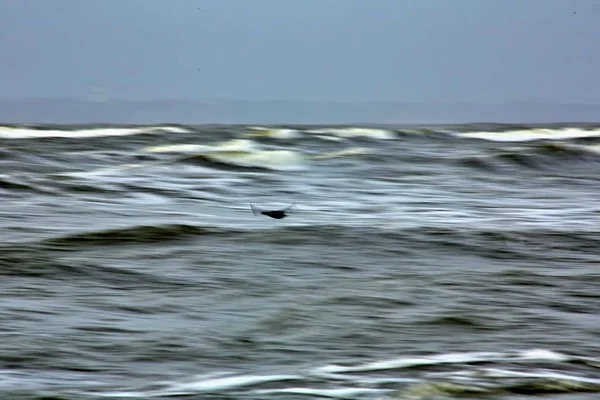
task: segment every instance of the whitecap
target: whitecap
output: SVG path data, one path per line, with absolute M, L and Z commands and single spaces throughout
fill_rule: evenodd
M 176 384 L 166 391 L 167 393 L 172 394 L 176 393 L 211 392 L 220 391 L 237 388 L 251 386 L 268 382 L 283 381 L 301 379 L 301 377 L 294 375 L 249 375 L 245 376 L 235 376 L 207 379 L 201 380 L 196 382 L 182 383 Z
M 184 153 L 199 154 L 221 152 L 253 152 L 258 150 L 257 143 L 250 140 L 238 139 L 233 140 L 220 143 L 214 146 L 194 144 L 179 144 L 147 147 L 143 149 L 143 151 L 153 153 Z
M 241 139 L 235 139 L 229 141 L 223 142 L 216 146 L 216 149 L 221 150 L 227 151 L 250 152 L 259 151 L 257 143 L 251 140 Z
M 296 139 L 302 136 L 300 132 L 294 129 L 278 128 L 251 127 L 250 129 L 257 132 L 251 133 L 247 133 L 246 136 L 259 137 L 264 137 L 278 139 Z
M 565 128 L 563 129 L 529 129 L 498 132 L 491 132 L 485 131 L 475 132 L 455 133 L 452 135 L 464 138 L 474 138 L 492 141 L 520 142 L 542 140 L 561 140 L 582 138 L 591 137 L 600 137 L 600 129 L 589 130 L 578 128 Z
M 147 127 L 125 128 L 99 128 L 72 130 L 46 129 L 40 129 L 20 127 L 10 127 L 4 126 L 0 128 L 0 138 L 9 139 L 51 138 L 68 138 L 81 139 L 95 137 L 120 136 L 125 136 L 143 134 L 175 133 L 190 132 L 184 128 L 174 127 Z
M 334 136 L 320 135 L 315 135 L 315 137 L 323 140 L 339 142 L 343 141 L 343 138 L 338 137 Z
M 307 132 L 319 135 L 326 135 L 335 136 L 343 138 L 365 137 L 374 139 L 387 140 L 395 139 L 396 135 L 392 131 L 383 129 L 367 128 L 349 127 L 347 128 L 331 128 L 312 130 L 307 131 Z
M 600 385 L 600 379 L 577 376 L 563 373 L 542 370 L 526 371 L 516 371 L 507 369 L 491 368 L 488 368 L 477 371 L 473 371 L 480 376 L 484 376 L 490 378 L 525 378 L 546 379 L 558 382 L 559 381 L 567 381 L 597 385 Z
M 260 151 L 252 153 L 230 151 L 206 154 L 203 156 L 207 159 L 218 162 L 237 166 L 262 168 L 285 171 L 301 170 L 305 168 L 305 158 L 300 154 L 292 151 L 282 150 L 273 150 L 271 151 Z
M 218 144 L 214 146 L 187 144 L 149 147 L 144 149 L 146 152 L 161 153 L 174 153 L 195 154 L 211 161 L 237 166 L 261 168 L 288 171 L 304 169 L 306 165 L 306 160 L 305 156 L 297 152 L 286 150 L 261 150 L 257 143 L 251 140 L 241 139 L 237 139 Z
M 316 372 L 332 373 L 355 372 L 360 372 L 384 370 L 408 368 L 412 367 L 434 365 L 440 364 L 463 363 L 468 363 L 498 360 L 503 360 L 507 358 L 507 355 L 503 353 L 487 352 L 469 352 L 465 353 L 452 353 L 428 356 L 429 357 L 409 357 L 380 361 L 354 366 L 329 365 L 317 369 Z
M 128 391 L 100 393 L 93 394 L 100 397 L 110 397 L 129 398 L 142 397 L 140 398 L 171 396 L 181 396 L 199 393 L 207 393 L 218 392 L 272 382 L 295 380 L 302 378 L 295 375 L 248 375 L 246 376 L 234 376 L 203 379 L 191 382 L 181 383 L 172 383 L 163 389 L 144 391 Z
M 541 349 L 534 349 L 528 350 L 519 353 L 518 357 L 524 360 L 542 360 L 564 362 L 568 361 L 572 359 L 572 357 L 567 355 L 549 350 Z
M 254 391 L 254 393 L 261 394 L 290 394 L 309 395 L 321 397 L 336 398 L 353 398 L 360 395 L 369 395 L 386 393 L 394 390 L 388 389 L 360 388 L 347 388 L 325 389 L 302 388 L 298 387 L 296 388 L 272 389 L 266 390 Z
M 153 153 L 197 153 L 213 149 L 213 147 L 204 145 L 190 144 L 178 144 L 174 145 L 155 146 L 144 148 L 143 151 Z

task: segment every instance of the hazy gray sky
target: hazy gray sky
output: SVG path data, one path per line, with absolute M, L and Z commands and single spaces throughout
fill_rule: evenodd
M 232 98 L 259 100 L 327 100 L 364 101 L 379 100 L 496 102 L 501 101 L 597 101 L 600 97 L 600 0 L 50 0 L 0 0 L 0 97 L 86 97 L 105 92 L 112 97 L 136 99 L 192 98 L 197 99 Z

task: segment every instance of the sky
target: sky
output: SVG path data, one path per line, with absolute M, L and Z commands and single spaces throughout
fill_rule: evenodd
M 372 101 L 461 102 L 491 103 L 504 102 L 600 102 L 600 0 L 171 0 L 0 0 L 0 98 L 38 98 L 57 97 L 142 99 L 199 99 L 288 100 L 357 102 Z

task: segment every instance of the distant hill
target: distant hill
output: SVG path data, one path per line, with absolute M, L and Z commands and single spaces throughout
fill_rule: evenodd
M 190 124 L 330 124 L 372 123 L 393 124 L 495 122 L 508 123 L 600 122 L 600 104 L 553 104 L 531 103 L 496 104 L 430 104 L 393 101 L 356 103 L 293 101 L 256 101 L 234 100 L 215 101 L 173 100 L 132 101 L 121 100 L 98 101 L 71 99 L 0 99 L 0 123 L 61 123 L 65 124 L 100 123 L 133 124 L 173 123 Z

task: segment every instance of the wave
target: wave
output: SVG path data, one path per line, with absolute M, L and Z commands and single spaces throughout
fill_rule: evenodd
M 511 142 L 528 142 L 544 140 L 566 140 L 590 138 L 600 138 L 600 127 L 580 126 L 542 127 L 515 126 L 499 124 L 469 124 L 458 126 L 434 126 L 430 127 L 418 126 L 411 128 L 404 127 L 399 129 L 384 128 L 346 127 L 336 127 L 308 128 L 304 127 L 284 128 L 249 127 L 256 133 L 250 133 L 246 136 L 282 139 L 295 139 L 300 138 L 304 135 L 331 141 L 342 141 L 346 139 L 365 138 L 376 140 L 392 140 L 415 136 L 428 137 L 441 136 L 451 136 L 463 138 L 472 138 L 490 141 Z M 477 130 L 478 126 L 484 129 Z
M 307 130 L 307 133 L 316 134 L 320 136 L 330 136 L 342 138 L 354 138 L 361 137 L 380 140 L 389 140 L 396 139 L 397 135 L 391 130 L 370 128 L 350 127 L 345 128 L 328 128 Z
M 501 258 L 519 260 L 520 266 L 532 259 L 537 264 L 546 259 L 555 260 L 558 251 L 563 259 L 579 265 L 595 265 L 600 247 L 600 233 L 581 231 L 563 232 L 545 231 L 513 232 L 487 231 L 466 231 L 459 229 L 414 228 L 401 230 L 383 229 L 331 225 L 258 228 L 229 228 L 217 226 L 200 226 L 184 224 L 166 224 L 152 226 L 142 225 L 64 233 L 59 236 L 39 240 L 0 245 L 0 276 L 45 277 L 56 279 L 63 277 L 83 277 L 105 281 L 156 285 L 160 287 L 164 284 L 169 285 L 169 281 L 149 273 L 98 264 L 91 259 L 85 261 L 77 257 L 70 261 L 64 258 L 63 252 L 96 251 L 118 251 L 119 246 L 128 246 L 125 251 L 131 251 L 131 246 L 135 246 L 143 254 L 151 247 L 168 259 L 172 244 L 184 242 L 206 246 L 217 243 L 234 247 L 238 245 L 264 248 L 280 245 L 301 245 L 310 252 L 323 246 L 335 247 L 341 252 L 358 247 L 368 247 L 395 256 L 424 251 L 431 253 L 442 249 L 446 257 L 451 252 L 497 259 Z M 520 270 L 507 270 L 489 277 L 493 281 L 504 281 L 512 285 L 532 287 L 539 286 L 553 287 L 552 279 L 548 275 Z M 430 317 L 417 323 L 445 328 L 490 329 L 489 325 L 475 317 L 453 314 Z M 383 297 L 356 296 L 351 301 L 374 307 L 397 307 L 402 305 L 398 301 Z M 344 298 L 331 298 L 332 304 L 347 302 Z M 582 280 L 596 279 L 589 274 L 581 276 Z M 170 282 L 176 285 L 187 284 L 174 279 Z
M 551 248 L 569 250 L 583 249 L 590 250 L 600 247 L 600 231 L 589 229 L 555 230 L 547 229 L 516 230 L 488 229 L 472 229 L 440 227 L 411 227 L 407 229 L 337 225 L 276 226 L 267 230 L 278 233 L 266 235 L 260 230 L 240 228 L 228 228 L 216 226 L 200 226 L 185 224 L 166 224 L 162 225 L 141 225 L 71 234 L 47 240 L 43 243 L 47 245 L 63 246 L 78 245 L 111 245 L 171 241 L 200 236 L 222 236 L 246 242 L 255 240 L 265 244 L 286 243 L 290 241 L 297 241 L 308 245 L 324 243 L 353 246 L 357 242 L 390 245 L 390 249 L 394 249 L 393 243 L 411 243 L 415 245 L 421 244 L 429 246 L 453 247 L 458 250 L 475 251 L 480 248 L 489 254 L 508 255 L 506 246 L 510 244 L 513 252 L 519 252 L 518 246 L 525 248 L 529 246 L 539 251 Z
M 0 138 L 7 139 L 24 139 L 47 138 L 63 138 L 82 139 L 96 137 L 119 136 L 127 136 L 145 134 L 182 133 L 189 133 L 193 131 L 185 128 L 172 126 L 157 126 L 129 128 L 121 127 L 81 129 L 69 129 L 65 130 L 57 129 L 38 128 L 22 127 L 0 126 Z
M 591 163 L 600 163 L 600 146 L 596 145 L 580 145 L 568 143 L 546 142 L 536 144 L 532 144 L 515 145 L 510 147 L 487 150 L 485 155 L 468 156 L 459 158 L 455 161 L 460 164 L 477 169 L 489 171 L 499 170 L 503 166 L 509 165 L 537 169 L 556 168 L 564 170 L 570 165 L 575 165 L 579 162 L 585 163 L 587 167 Z
M 297 152 L 285 150 L 272 150 L 270 151 L 262 151 L 250 153 L 242 152 L 225 151 L 217 153 L 198 155 L 199 158 L 224 165 L 249 168 L 257 168 L 284 171 L 297 171 L 305 169 L 305 158 Z
M 15 176 L 7 175 L 0 175 L 0 190 L 5 189 L 3 190 L 19 191 L 40 192 L 44 192 L 38 186 L 22 180 Z
M 296 171 L 305 169 L 309 160 L 323 160 L 365 154 L 369 154 L 371 150 L 364 148 L 353 148 L 315 155 L 310 155 L 290 150 L 263 150 L 256 142 L 245 139 L 236 139 L 211 146 L 207 145 L 185 144 L 158 146 L 148 147 L 142 150 L 151 153 L 169 153 L 191 155 L 182 159 L 184 161 L 190 161 L 197 160 L 231 166 L 247 168 L 257 168 L 284 171 Z
M 199 376 L 183 381 L 171 381 L 145 388 L 115 391 L 98 391 L 83 393 L 95 397 L 148 398 L 208 394 L 231 394 L 257 396 L 280 395 L 302 395 L 311 398 L 378 399 L 404 398 L 409 399 L 429 399 L 436 396 L 488 396 L 506 393 L 533 395 L 579 393 L 600 393 L 600 377 L 594 376 L 596 359 L 569 355 L 545 349 L 534 349 L 522 351 L 508 352 L 452 353 L 384 360 L 352 366 L 328 365 L 311 369 L 302 374 L 278 374 L 268 375 L 217 373 Z M 576 371 L 587 373 L 587 376 L 563 370 L 568 363 L 590 367 L 584 372 L 580 366 Z M 548 369 L 540 370 L 535 367 L 544 362 Z
M 454 227 L 442 226 L 423 226 L 417 227 L 409 226 L 402 228 L 395 226 L 374 226 L 326 224 L 315 225 L 283 227 L 275 228 L 279 235 L 259 236 L 266 243 L 276 244 L 280 240 L 298 239 L 307 244 L 325 242 L 342 244 L 354 240 L 362 240 L 364 244 L 372 243 L 401 242 L 423 243 L 430 245 L 451 246 L 473 250 L 472 246 L 477 245 L 493 250 L 490 245 L 520 244 L 541 247 L 547 246 L 568 248 L 575 245 L 589 249 L 600 245 L 600 231 L 593 226 L 567 230 L 534 228 L 528 230 L 504 228 L 486 228 L 472 229 L 461 226 Z M 239 230 L 234 232 L 241 233 L 246 231 Z
M 289 140 L 317 138 L 321 140 L 338 141 L 361 138 L 384 141 L 404 139 L 411 137 L 426 137 L 433 138 L 447 136 L 478 139 L 499 142 L 526 142 L 544 140 L 564 140 L 600 138 L 600 127 L 593 125 L 577 124 L 558 126 L 554 125 L 538 126 L 519 126 L 500 124 L 468 124 L 458 125 L 384 127 L 338 126 L 274 126 L 270 127 L 256 126 L 224 126 L 220 127 L 210 126 L 190 126 L 168 125 L 146 126 L 57 126 L 53 125 L 27 126 L 0 125 L 0 138 L 9 139 L 62 138 L 83 138 L 117 136 L 127 136 L 145 134 L 162 134 L 169 133 L 190 134 L 229 135 L 240 138 Z
M 303 136 L 299 130 L 286 128 L 276 128 L 254 127 L 248 128 L 256 132 L 250 133 L 246 133 L 245 136 L 252 137 L 259 137 L 277 139 L 297 139 Z
M 438 247 L 446 250 L 465 251 L 469 253 L 479 252 L 490 257 L 505 257 L 518 256 L 522 258 L 533 257 L 540 259 L 548 249 L 557 249 L 575 253 L 579 250 L 584 250 L 585 255 L 591 256 L 600 246 L 600 231 L 594 226 L 566 229 L 520 228 L 482 228 L 474 229 L 461 226 L 452 227 L 444 226 L 407 226 L 403 228 L 396 226 L 375 226 L 336 224 L 318 224 L 287 226 L 283 225 L 270 225 L 259 229 L 255 227 L 228 227 L 216 225 L 195 225 L 182 223 L 175 224 L 137 225 L 75 232 L 44 239 L 34 244 L 59 248 L 64 247 L 88 245 L 92 246 L 170 242 L 198 237 L 217 236 L 224 240 L 239 241 L 246 243 L 257 242 L 263 245 L 273 245 L 295 242 L 308 246 L 325 244 L 329 246 L 355 246 L 359 243 L 364 246 L 370 246 L 392 252 L 397 251 L 415 250 L 423 246 L 430 250 Z
M 221 143 L 216 146 L 185 144 L 149 147 L 143 150 L 152 153 L 170 153 L 192 155 L 181 159 L 185 161 L 199 160 L 213 163 L 239 167 L 245 167 L 287 171 L 300 170 L 305 168 L 305 159 L 302 154 L 288 150 L 263 150 L 259 148 L 258 144 L 250 140 L 242 139 L 238 139 Z
M 388 140 L 395 139 L 396 135 L 394 131 L 386 129 L 367 128 L 359 127 L 344 127 L 311 129 L 301 128 L 278 128 L 256 127 L 249 127 L 254 133 L 247 133 L 246 136 L 271 138 L 276 139 L 296 139 L 304 137 L 306 133 L 324 139 L 337 141 L 349 138 L 368 138 L 380 140 Z
M 383 141 L 400 139 L 404 140 L 408 137 L 426 137 L 430 138 L 447 136 L 463 138 L 467 138 L 498 142 L 523 142 L 546 141 L 550 140 L 557 141 L 600 138 L 600 128 L 587 126 L 534 127 L 524 126 L 517 126 L 498 124 L 469 124 L 458 126 L 418 126 L 411 128 L 403 127 L 399 129 L 387 128 L 345 127 L 336 127 L 310 128 L 299 126 L 291 128 L 284 128 L 248 127 L 252 130 L 257 132 L 245 134 L 251 137 L 263 137 L 277 139 L 296 139 L 305 137 L 331 141 L 343 141 L 347 139 L 364 138 Z
M 577 357 L 573 357 L 557 352 L 541 349 L 534 349 L 521 352 L 510 353 L 494 352 L 483 352 L 449 353 L 418 357 L 406 357 L 369 363 L 353 366 L 329 365 L 320 368 L 315 372 L 330 373 L 369 372 L 412 368 L 448 364 L 470 364 L 506 361 L 547 361 L 564 362 L 577 359 Z
M 456 132 L 452 135 L 463 138 L 472 138 L 500 142 L 524 142 L 544 140 L 565 140 L 587 138 L 600 138 L 600 129 L 565 128 L 557 129 L 533 129 L 526 129 L 502 131 L 489 131 L 467 132 Z
M 203 235 L 215 235 L 227 233 L 228 232 L 215 227 L 204 227 L 182 224 L 165 224 L 167 225 L 137 226 L 111 229 L 71 234 L 43 241 L 44 245 L 56 248 L 71 247 L 77 247 L 83 245 L 121 245 L 137 243 L 151 243 L 173 241 Z

